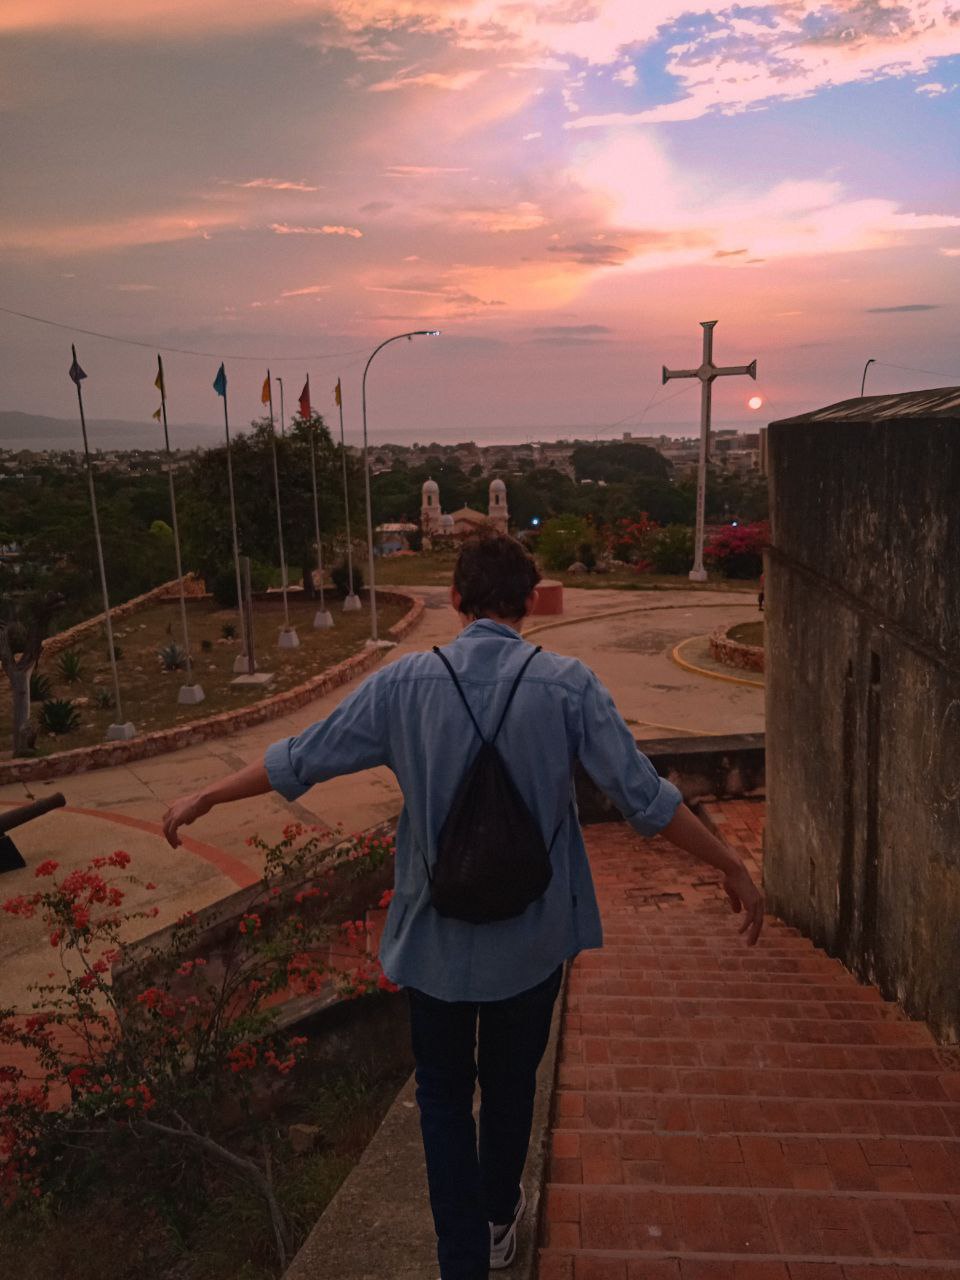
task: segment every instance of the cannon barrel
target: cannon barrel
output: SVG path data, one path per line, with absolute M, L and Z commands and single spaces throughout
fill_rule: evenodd
M 5 810 L 0 810 L 0 836 L 5 833 L 29 821 L 66 804 L 65 798 L 62 793 L 56 793 L 50 796 L 32 803 Z

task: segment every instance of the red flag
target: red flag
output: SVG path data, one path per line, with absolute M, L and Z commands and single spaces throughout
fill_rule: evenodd
M 269 370 L 262 386 L 261 399 L 262 404 L 272 404 L 272 394 L 270 382 Z
M 309 419 L 312 415 L 310 400 L 309 385 L 309 376 L 305 383 L 299 399 L 299 405 L 301 418 L 305 420 Z
M 342 404 L 341 385 L 339 377 L 336 386 L 334 390 L 335 402 L 339 407 Z

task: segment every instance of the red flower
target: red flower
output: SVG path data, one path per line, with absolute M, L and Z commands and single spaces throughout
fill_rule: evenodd
M 380 908 L 384 908 L 388 907 L 394 896 L 394 890 L 390 889 L 384 891 L 379 901 L 378 905 Z
M 58 869 L 59 865 L 55 860 L 46 860 L 36 868 L 35 875 L 37 877 L 51 876 Z

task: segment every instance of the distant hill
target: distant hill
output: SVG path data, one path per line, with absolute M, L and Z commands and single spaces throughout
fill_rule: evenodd
M 0 411 L 0 449 L 14 450 L 27 449 L 38 451 L 49 449 L 81 451 L 82 443 L 79 421 L 36 415 L 18 411 Z M 162 429 L 158 424 L 109 419 L 87 421 L 88 437 L 92 449 L 154 449 L 162 447 Z M 174 448 L 210 447 L 220 442 L 222 430 L 210 425 L 190 423 L 178 423 L 171 427 L 171 442 Z

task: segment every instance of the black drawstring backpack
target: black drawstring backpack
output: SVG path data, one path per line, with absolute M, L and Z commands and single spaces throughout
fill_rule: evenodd
M 438 647 L 433 648 L 451 676 L 482 744 L 459 784 L 438 839 L 437 856 L 432 876 L 427 866 L 432 905 L 441 915 L 476 924 L 509 919 L 521 915 L 528 906 L 543 895 L 552 877 L 550 853 L 539 826 L 512 779 L 495 744 L 521 680 L 530 662 L 540 651 L 539 645 L 527 658 L 513 683 L 492 739 L 485 739 L 452 667 Z

